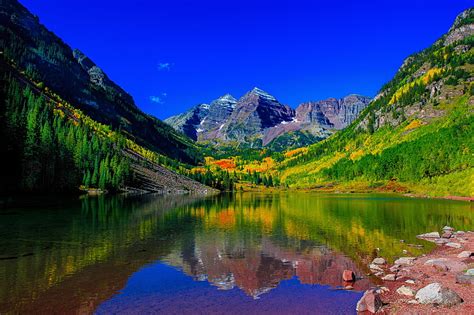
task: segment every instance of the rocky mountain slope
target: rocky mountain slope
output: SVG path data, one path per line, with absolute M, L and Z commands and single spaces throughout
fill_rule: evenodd
M 407 58 L 392 80 L 384 86 L 374 100 L 350 126 L 323 142 L 310 146 L 305 150 L 286 159 L 279 168 L 282 181 L 293 187 L 318 187 L 324 189 L 348 190 L 355 191 L 386 186 L 390 190 L 410 192 L 418 194 L 474 196 L 474 116 L 474 9 L 469 9 L 458 16 L 450 30 L 430 47 Z
M 164 121 L 179 131 L 200 142 L 210 142 L 214 144 L 235 144 L 253 147 L 269 146 L 274 145 L 282 148 L 307 144 L 326 138 L 336 130 L 342 129 L 351 123 L 366 106 L 370 102 L 370 98 L 357 95 L 350 95 L 340 99 L 332 98 L 322 101 L 303 103 L 294 110 L 287 106 L 282 104 L 273 96 L 258 88 L 254 88 L 238 100 L 228 94 L 214 101 L 210 104 L 200 104 L 186 112 L 169 118 Z
M 193 163 L 200 158 L 192 141 L 159 120 L 142 112 L 136 105 L 132 97 L 120 87 L 113 82 L 94 62 L 78 50 L 73 50 L 59 38 L 40 23 L 39 18 L 31 13 L 16 0 L 2 0 L 0 4 L 0 49 L 7 59 L 11 60 L 36 81 L 42 82 L 66 100 L 98 122 L 109 125 L 116 129 L 120 129 L 128 134 L 139 144 L 153 150 L 188 163 Z

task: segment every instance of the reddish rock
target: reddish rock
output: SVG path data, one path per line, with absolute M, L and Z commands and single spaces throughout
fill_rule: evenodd
M 375 313 L 380 310 L 380 309 L 383 305 L 383 303 L 380 297 L 380 295 L 373 290 L 367 290 L 357 304 L 356 309 L 359 312 L 364 312 L 369 311 L 367 312 Z
M 355 275 L 353 271 L 351 270 L 344 270 L 342 277 L 344 281 L 348 282 L 352 282 L 355 281 Z

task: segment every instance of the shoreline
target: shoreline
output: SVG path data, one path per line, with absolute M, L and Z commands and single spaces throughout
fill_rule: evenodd
M 470 202 L 474 203 L 474 196 L 469 196 L 448 195 L 440 196 L 432 196 L 425 194 L 419 194 L 411 193 L 403 189 L 395 189 L 389 186 L 383 186 L 375 188 L 361 187 L 354 189 L 344 188 L 336 186 L 327 186 L 314 188 L 283 188 L 273 187 L 269 188 L 253 187 L 240 190 L 240 187 L 234 191 L 234 193 L 245 192 L 257 192 L 261 193 L 276 192 L 304 192 L 306 193 L 311 192 L 333 194 L 372 194 L 370 193 L 379 194 L 393 194 L 409 198 L 431 199 L 440 200 L 444 200 L 466 202 Z
M 373 273 L 377 272 L 382 284 L 376 288 L 367 290 L 358 305 L 358 312 L 368 306 L 372 313 L 391 314 L 474 314 L 474 231 L 456 231 L 449 227 L 444 227 L 442 232 L 432 232 L 417 236 L 417 238 L 436 243 L 437 247 L 427 254 L 415 257 L 401 257 L 392 264 L 388 264 L 382 259 L 383 263 L 377 264 L 377 257 L 369 266 Z

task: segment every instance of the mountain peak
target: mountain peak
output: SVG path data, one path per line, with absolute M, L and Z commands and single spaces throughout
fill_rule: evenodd
M 446 46 L 462 40 L 471 36 L 474 35 L 474 9 L 471 8 L 464 11 L 457 16 L 445 39 L 444 44 Z
M 217 99 L 218 100 L 224 101 L 237 102 L 237 100 L 230 94 L 228 93 L 222 96 Z
M 254 87 L 249 93 L 249 94 L 258 95 L 258 96 L 268 100 L 271 100 L 276 101 L 276 98 L 268 93 L 257 87 Z
M 451 30 L 452 30 L 466 24 L 472 24 L 472 20 L 471 19 L 474 15 L 474 8 L 469 8 L 460 13 L 456 18 L 451 28 Z
M 237 102 L 237 100 L 231 95 L 227 93 L 227 94 L 224 95 L 213 101 L 211 104 L 212 107 L 227 107 L 234 108 Z

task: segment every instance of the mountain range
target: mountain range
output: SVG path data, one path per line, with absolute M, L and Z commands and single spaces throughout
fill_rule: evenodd
M 371 99 L 367 97 L 356 95 L 349 95 L 341 99 L 330 98 L 326 100 L 304 103 L 293 109 L 281 103 L 272 95 L 256 87 L 237 100 L 229 94 L 223 96 L 208 104 L 200 104 L 181 114 L 167 118 L 165 122 L 194 140 L 215 145 L 224 144 L 234 144 L 257 148 L 266 146 L 285 149 L 289 147 L 298 146 L 309 144 L 328 137 L 336 131 L 344 128 L 357 118 L 358 114 L 370 103 Z
M 0 151 L 2 157 L 0 191 L 59 191 L 95 189 L 117 191 L 192 192 L 207 193 L 213 191 L 210 187 L 232 191 L 234 184 L 276 186 L 283 188 L 356 191 L 379 190 L 441 196 L 474 196 L 474 9 L 468 9 L 458 16 L 450 29 L 431 46 L 406 58 L 394 77 L 382 87 L 374 99 L 357 95 L 302 103 L 295 109 L 281 103 L 277 98 L 256 87 L 238 99 L 227 94 L 208 104 L 200 104 L 183 113 L 162 121 L 141 111 L 128 93 L 116 84 L 105 72 L 80 50 L 71 48 L 41 24 L 38 17 L 32 14 L 16 0 L 2 0 L 0 4 Z

